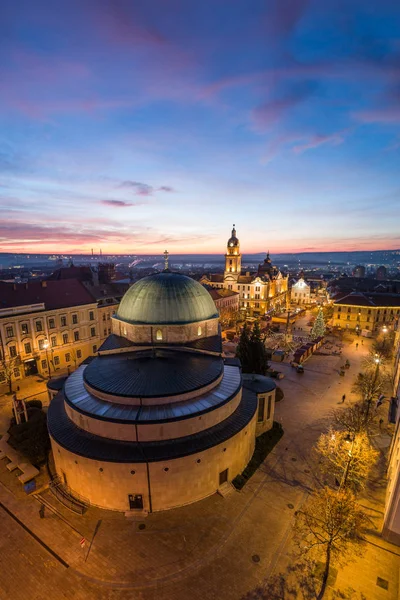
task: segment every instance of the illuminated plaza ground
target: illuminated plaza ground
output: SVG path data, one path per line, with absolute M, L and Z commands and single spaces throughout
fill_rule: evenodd
M 0 462 L 0 512 L 2 567 L 0 582 L 0 597 L 15 600 L 31 598 L 39 599 L 164 600 L 205 599 L 238 600 L 266 578 L 285 570 L 291 548 L 291 525 L 295 510 L 300 507 L 316 483 L 314 465 L 310 450 L 318 435 L 327 427 L 329 410 L 337 406 L 344 392 L 349 399 L 352 380 L 360 368 L 361 358 L 367 351 L 368 341 L 356 351 L 354 342 L 344 348 L 344 357 L 350 359 L 351 367 L 343 379 L 336 370 L 344 358 L 315 356 L 306 362 L 306 374 L 300 375 L 286 363 L 278 366 L 287 376 L 279 382 L 285 393 L 285 399 L 277 404 L 275 419 L 282 423 L 285 431 L 284 437 L 259 470 L 241 492 L 233 492 L 226 500 L 216 495 L 194 505 L 153 515 L 144 520 L 126 520 L 122 515 L 91 509 L 82 517 L 75 516 L 60 505 L 48 491 L 43 492 L 41 499 L 53 507 L 46 509 L 46 519 L 40 519 L 37 499 L 26 497 L 16 477 Z M 385 486 L 378 472 L 361 503 L 367 507 L 377 533 L 368 535 L 367 552 L 363 558 L 339 571 L 334 588 L 343 591 L 351 586 L 369 600 L 398 599 L 400 549 L 385 542 L 378 535 L 381 525 Z M 375 440 L 383 450 L 389 443 L 389 437 L 384 434 Z M 377 585 L 377 577 L 388 582 L 388 591 Z M 82 536 L 89 540 L 84 549 L 78 544 Z M 97 532 L 88 556 L 89 543 L 97 526 Z M 20 521 L 15 520 L 4 507 Z

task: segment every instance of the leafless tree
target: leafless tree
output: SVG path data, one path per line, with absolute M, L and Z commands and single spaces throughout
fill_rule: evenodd
M 343 408 L 339 408 L 332 411 L 332 421 L 339 429 L 347 432 L 352 435 L 356 435 L 363 432 L 368 432 L 368 431 L 376 419 L 376 411 L 370 411 L 367 415 L 367 405 L 366 401 L 362 401 L 350 405 Z
M 295 525 L 295 539 L 301 555 L 306 555 L 323 561 L 323 570 L 320 590 L 316 596 L 317 600 L 321 600 L 325 594 L 331 563 L 342 564 L 347 563 L 357 555 L 361 555 L 365 542 L 364 533 L 369 522 L 369 518 L 357 505 L 354 495 L 348 490 L 334 491 L 326 487 L 310 497 L 303 510 L 297 511 Z

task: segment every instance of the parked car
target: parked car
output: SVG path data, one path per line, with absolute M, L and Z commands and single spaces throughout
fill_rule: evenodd
M 302 373 L 302 374 L 304 373 L 304 369 L 303 365 L 299 364 L 298 364 L 296 368 L 296 372 L 298 373 Z

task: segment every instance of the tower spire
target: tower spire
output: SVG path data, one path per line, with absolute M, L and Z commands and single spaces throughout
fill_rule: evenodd
M 165 250 L 163 254 L 164 256 L 164 263 L 165 261 L 164 271 L 169 271 L 169 263 L 168 265 L 169 258 L 169 254 L 167 250 Z

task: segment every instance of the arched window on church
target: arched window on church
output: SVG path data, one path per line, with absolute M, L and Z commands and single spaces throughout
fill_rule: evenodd
M 200 336 L 202 335 L 202 330 L 201 326 L 198 326 L 198 328 L 197 335 Z
M 162 332 L 159 328 L 156 332 L 156 340 L 158 341 L 162 341 L 163 338 L 162 333 Z

